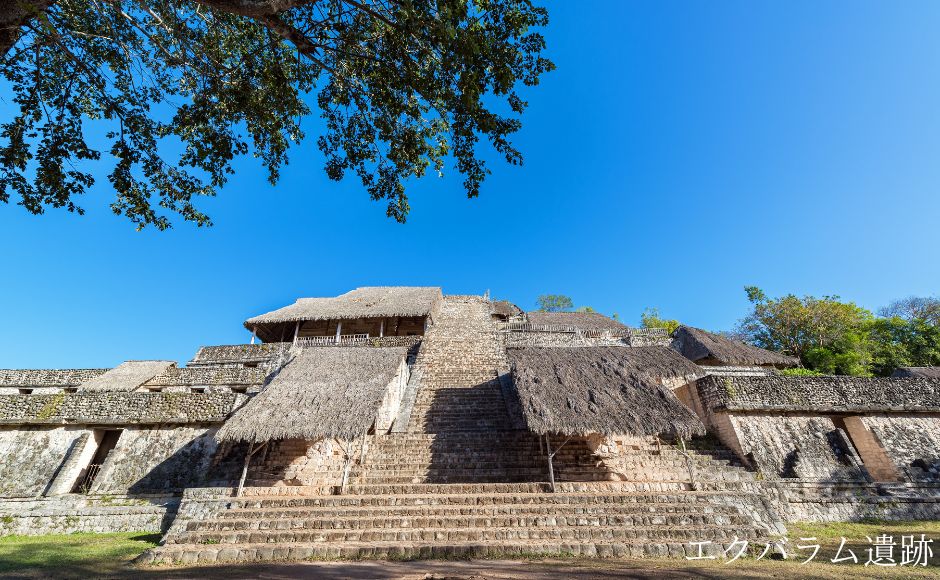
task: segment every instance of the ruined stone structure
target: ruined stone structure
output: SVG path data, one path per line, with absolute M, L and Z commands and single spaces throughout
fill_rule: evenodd
M 938 518 L 938 450 L 940 446 L 940 379 L 920 375 L 887 379 L 781 377 L 775 370 L 796 361 L 694 329 L 681 328 L 674 334 L 631 328 L 594 313 L 524 313 L 511 304 L 478 296 L 443 296 L 438 288 L 361 288 L 335 298 L 309 298 L 245 321 L 253 344 L 203 347 L 184 368 L 168 361 L 130 361 L 112 369 L 0 371 L 0 533 L 43 533 L 51 531 L 159 530 L 165 533 L 162 545 L 141 559 L 201 562 L 297 558 L 566 553 L 597 556 L 685 555 L 693 542 L 767 537 L 784 531 L 786 521 L 856 519 L 865 517 Z

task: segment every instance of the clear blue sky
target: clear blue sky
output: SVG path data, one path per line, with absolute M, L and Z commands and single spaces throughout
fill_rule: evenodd
M 239 161 L 237 179 L 204 206 L 218 225 L 202 230 L 180 222 L 172 232 L 135 232 L 131 224 L 108 213 L 109 190 L 104 178 L 84 202 L 89 214 L 80 217 L 56 210 L 34 218 L 15 205 L 0 206 L 0 242 L 4 250 L 0 299 L 4 308 L 0 368 L 111 366 L 125 359 L 164 358 L 187 361 L 200 345 L 246 342 L 242 320 L 306 296 L 334 295 L 360 285 L 441 285 L 446 293 L 491 293 L 530 309 L 540 293 L 561 293 L 634 324 L 645 306 L 658 306 L 663 314 L 709 329 L 729 329 L 748 309 L 742 286 L 756 283 L 770 294 L 838 294 L 873 309 L 907 294 L 934 295 L 940 291 L 940 161 L 940 2 L 565 2 L 550 3 L 549 53 L 559 68 L 527 96 L 532 104 L 516 141 L 527 157 L 522 168 L 497 163 L 480 199 L 465 200 L 456 172 L 411 183 L 412 214 L 407 226 L 389 221 L 353 180 L 338 185 L 327 180 L 312 139 L 295 153 L 279 184 L 272 188 L 253 159 Z

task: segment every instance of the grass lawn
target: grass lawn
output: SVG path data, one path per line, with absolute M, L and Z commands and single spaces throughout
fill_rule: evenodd
M 0 538 L 0 578 L 131 578 L 138 580 L 153 578 L 199 578 L 203 580 L 256 577 L 262 575 L 267 578 L 368 579 L 419 579 L 430 573 L 433 577 L 461 580 L 473 577 L 494 580 L 533 578 L 552 580 L 575 578 L 607 579 L 622 578 L 806 578 L 829 580 L 856 578 L 940 578 L 940 521 L 922 522 L 869 522 L 857 523 L 813 524 L 789 524 L 788 542 L 790 558 L 786 560 L 743 558 L 734 562 L 671 560 L 603 560 L 595 559 L 464 561 L 387 562 L 373 561 L 351 562 L 285 562 L 177 568 L 132 568 L 127 565 L 136 555 L 155 545 L 159 538 L 156 534 L 137 533 L 18 536 Z M 865 538 L 888 534 L 900 545 L 900 537 L 907 534 L 919 537 L 922 532 L 935 540 L 933 557 L 927 567 L 886 567 L 864 566 L 869 544 Z M 829 562 L 844 535 L 860 560 L 859 564 L 833 564 Z M 801 565 L 809 553 L 794 549 L 802 537 L 816 537 L 822 549 L 814 562 Z M 894 557 L 900 561 L 900 548 L 895 548 Z
M 119 571 L 132 559 L 148 548 L 153 547 L 160 538 L 159 534 L 133 532 L 100 534 L 83 533 L 37 536 L 12 536 L 0 537 L 0 576 L 26 577 L 95 578 Z

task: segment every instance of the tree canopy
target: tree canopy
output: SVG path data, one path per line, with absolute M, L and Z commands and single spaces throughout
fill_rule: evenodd
M 887 376 L 900 366 L 927 366 L 940 365 L 940 325 L 930 306 L 936 299 L 914 297 L 895 302 L 880 311 L 882 316 L 877 316 L 851 302 L 842 301 L 838 296 L 817 297 L 788 295 L 773 300 L 758 288 L 749 286 L 746 290 L 753 309 L 739 324 L 738 332 L 749 342 L 763 348 L 798 356 L 804 366 L 811 371 L 830 374 L 869 375 Z
M 563 295 L 552 295 L 540 295 L 537 299 L 537 304 L 538 310 L 548 312 L 557 312 L 568 311 L 573 308 L 573 302 L 570 297 Z
M 940 299 L 932 297 L 923 297 L 911 296 L 909 297 L 895 301 L 880 310 L 879 313 L 882 317 L 891 318 L 897 317 L 907 321 L 912 321 L 919 320 L 931 325 L 940 325 Z
M 662 317 L 658 308 L 646 308 L 641 315 L 641 326 L 644 328 L 660 328 L 664 329 L 670 334 L 676 330 L 680 325 L 679 320 L 670 319 L 666 319 Z
M 373 200 L 386 202 L 386 215 L 403 223 L 410 210 L 404 183 L 409 177 L 441 172 L 451 158 L 469 197 L 477 196 L 489 170 L 479 152 L 480 140 L 486 140 L 510 165 L 522 163 L 522 154 L 510 143 L 527 104 L 518 91 L 521 86 L 533 86 L 554 65 L 542 55 L 546 42 L 536 29 L 547 24 L 547 11 L 525 0 L 189 0 L 0 0 L 0 68 L 17 110 L 0 125 L 0 202 L 13 200 L 35 215 L 52 206 L 83 214 L 79 198 L 96 182 L 92 168 L 103 165 L 116 196 L 110 209 L 141 227 L 169 228 L 176 216 L 203 226 L 212 222 L 198 207 L 198 197 L 214 195 L 231 178 L 235 159 L 250 155 L 258 158 L 275 184 L 291 147 L 306 138 L 301 122 L 317 108 L 325 126 L 315 140 L 325 159 L 325 172 L 333 181 L 354 173 Z

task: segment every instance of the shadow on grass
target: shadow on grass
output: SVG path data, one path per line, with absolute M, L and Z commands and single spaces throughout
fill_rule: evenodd
M 126 573 L 128 562 L 146 549 L 153 547 L 160 538 L 159 534 L 137 533 L 97 534 L 81 533 L 62 535 L 34 536 L 11 536 L 0 538 L 0 578 L 97 578 Z
M 936 570 L 903 568 L 873 570 L 860 565 L 815 564 L 802 566 L 796 561 L 750 562 L 725 564 L 716 562 L 704 564 L 671 560 L 563 560 L 559 561 L 477 560 L 473 561 L 411 561 L 407 562 L 385 561 L 276 563 L 249 565 L 224 565 L 170 569 L 145 569 L 126 572 L 128 578 L 132 577 L 136 580 L 197 578 L 204 580 L 263 577 L 267 580 L 310 579 L 325 580 L 417 580 L 425 578 L 436 580 L 508 580 L 512 579 L 563 580 L 577 578 L 605 580 L 622 579 L 635 579 L 639 580 L 695 578 L 703 579 L 784 578 L 804 578 L 812 580 L 838 580 L 879 577 L 898 578 L 936 578 Z

